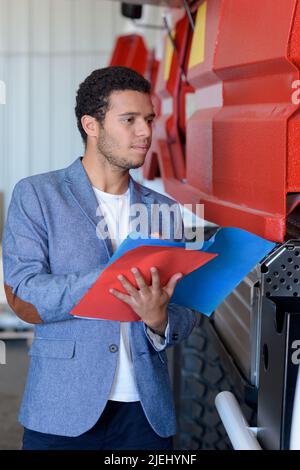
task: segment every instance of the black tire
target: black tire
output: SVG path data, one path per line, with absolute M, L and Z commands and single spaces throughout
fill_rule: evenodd
M 202 315 L 200 325 L 195 328 L 189 338 L 177 348 L 174 354 L 174 394 L 177 416 L 178 430 L 175 441 L 176 449 L 197 450 L 203 449 L 218 450 L 233 449 L 215 407 L 214 401 L 217 394 L 221 391 L 228 390 L 234 393 L 250 426 L 255 425 L 256 413 L 255 408 L 245 404 L 244 398 L 237 395 L 236 391 L 221 363 L 220 359 L 210 338 L 210 327 L 208 318 Z

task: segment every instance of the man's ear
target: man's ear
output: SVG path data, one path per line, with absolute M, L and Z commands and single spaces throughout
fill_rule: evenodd
M 99 134 L 99 122 L 93 117 L 89 115 L 83 115 L 81 119 L 81 123 L 83 128 L 87 135 L 88 136 L 98 138 Z

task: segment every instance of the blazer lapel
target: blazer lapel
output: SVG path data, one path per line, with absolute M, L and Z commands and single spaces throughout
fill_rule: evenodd
M 103 216 L 101 209 L 98 205 L 98 202 L 90 181 L 82 164 L 82 157 L 79 157 L 75 162 L 66 169 L 65 180 L 73 197 L 83 213 L 94 227 L 97 234 L 101 236 L 101 230 L 99 230 L 100 224 L 97 231 L 97 226 Z M 113 251 L 111 240 L 102 231 L 102 235 L 101 239 L 107 252 L 108 258 L 112 257 Z

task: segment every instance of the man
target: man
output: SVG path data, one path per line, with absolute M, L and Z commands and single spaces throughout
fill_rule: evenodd
M 172 437 L 177 429 L 165 349 L 188 337 L 196 323 L 196 313 L 168 302 L 182 273 L 175 273 L 164 287 L 160 284 L 159 273 L 155 266 L 151 269 L 152 282 L 148 285 L 139 271 L 133 270 L 137 288 L 122 275 L 119 280 L 125 291 L 112 290 L 111 294 L 130 306 L 142 320 L 138 322 L 122 323 L 113 321 L 76 318 L 69 313 L 94 283 L 123 238 L 130 232 L 129 213 L 130 205 L 138 203 L 145 205 L 149 213 L 153 204 L 174 204 L 172 200 L 136 183 L 129 174 L 130 168 L 138 168 L 143 164 L 150 145 L 154 115 L 150 94 L 150 83 L 136 72 L 124 67 L 108 67 L 93 72 L 80 86 L 77 94 L 76 113 L 79 129 L 85 144 L 84 156 L 77 159 L 68 168 L 26 178 L 18 182 L 14 189 L 5 227 L 3 244 L 4 280 L 8 303 L 19 317 L 36 325 L 33 343 L 29 353 L 31 360 L 28 377 L 19 418 L 24 427 L 23 449 L 172 449 Z M 99 215 L 105 218 L 109 235 L 99 229 Z M 173 239 L 177 229 L 173 222 Z

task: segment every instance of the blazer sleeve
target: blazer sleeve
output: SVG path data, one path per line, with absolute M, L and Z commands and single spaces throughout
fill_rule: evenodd
M 174 346 L 184 340 L 188 338 L 195 326 L 199 325 L 200 319 L 200 314 L 193 310 L 179 305 L 174 303 L 169 303 L 167 308 L 168 318 L 168 328 L 166 331 L 166 335 L 165 342 L 159 346 L 157 344 L 153 339 L 152 335 L 150 335 L 148 329 L 144 323 L 144 331 L 149 341 L 153 347 L 156 351 L 160 351 L 169 347 Z
M 35 190 L 30 181 L 23 179 L 15 186 L 9 208 L 3 235 L 3 257 L 4 287 L 8 304 L 18 317 L 29 323 L 47 323 L 74 319 L 70 312 L 96 280 L 103 269 L 103 266 L 88 272 L 76 272 L 64 275 L 51 275 L 48 253 L 48 240 L 46 227 L 42 210 Z

